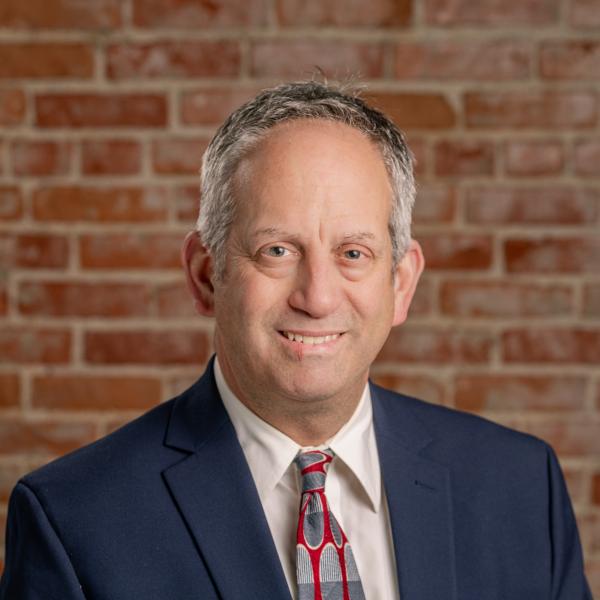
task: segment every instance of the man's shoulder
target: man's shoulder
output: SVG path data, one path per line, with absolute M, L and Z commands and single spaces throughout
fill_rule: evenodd
M 522 432 L 478 415 L 453 408 L 432 403 L 386 389 L 372 384 L 373 395 L 380 417 L 393 424 L 392 428 L 386 427 L 389 432 L 395 427 L 402 429 L 401 421 L 409 417 L 413 430 L 416 423 L 428 437 L 428 452 L 441 456 L 460 456 L 477 462 L 477 457 L 482 459 L 497 456 L 530 456 L 540 459 L 551 450 L 546 442 L 528 433 Z
M 121 477 L 126 477 L 134 473 L 140 473 L 143 465 L 154 464 L 159 465 L 164 462 L 167 455 L 173 456 L 173 451 L 166 448 L 163 443 L 166 429 L 176 397 L 157 406 L 105 436 L 91 443 L 54 460 L 23 477 L 21 482 L 35 491 L 50 492 L 57 486 L 67 490 L 71 485 L 80 490 L 95 483 L 101 487 L 110 481 L 115 485 Z

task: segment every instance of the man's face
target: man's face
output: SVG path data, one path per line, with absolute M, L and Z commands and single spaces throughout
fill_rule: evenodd
M 406 293 L 400 291 L 402 271 L 393 276 L 391 243 L 388 228 L 392 192 L 379 150 L 362 133 L 341 124 L 322 121 L 298 121 L 277 126 L 241 164 L 234 183 L 238 209 L 227 242 L 226 270 L 222 281 L 215 282 L 214 305 L 216 320 L 215 342 L 222 368 L 235 393 L 251 408 L 254 402 L 320 402 L 345 396 L 357 400 L 367 379 L 369 367 L 382 346 L 392 325 L 405 319 Z

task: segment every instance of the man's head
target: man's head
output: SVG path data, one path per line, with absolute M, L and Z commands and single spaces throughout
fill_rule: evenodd
M 415 194 L 411 154 L 400 131 L 385 115 L 369 106 L 357 96 L 346 94 L 336 87 L 313 81 L 285 84 L 264 91 L 231 114 L 217 132 L 204 155 L 201 173 L 201 207 L 197 228 L 203 242 L 214 258 L 216 277 L 222 277 L 225 265 L 225 246 L 230 226 L 235 216 L 236 200 L 233 190 L 234 175 L 241 160 L 277 125 L 301 119 L 316 119 L 344 124 L 356 129 L 372 140 L 379 149 L 386 167 L 392 190 L 392 207 L 389 226 L 395 265 L 409 246 L 411 217 Z
M 189 235 L 182 251 L 188 280 L 199 313 L 216 317 L 215 345 L 223 373 L 233 391 L 251 410 L 295 439 L 312 443 L 324 439 L 351 415 L 367 380 L 369 368 L 393 326 L 404 322 L 424 262 L 419 247 L 408 234 L 414 189 L 409 154 L 399 132 L 387 119 L 361 102 L 319 84 L 294 84 L 267 92 L 234 113 L 220 130 L 205 154 L 200 232 Z M 314 90 L 315 112 L 336 117 L 310 115 L 310 90 Z M 304 98 L 293 102 L 294 95 Z

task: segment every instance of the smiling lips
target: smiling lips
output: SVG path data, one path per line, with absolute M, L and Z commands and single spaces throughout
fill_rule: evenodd
M 310 345 L 315 345 L 330 342 L 340 337 L 340 333 L 324 335 L 325 336 L 314 336 L 304 335 L 297 333 L 289 331 L 282 331 L 281 333 L 291 341 L 297 342 Z

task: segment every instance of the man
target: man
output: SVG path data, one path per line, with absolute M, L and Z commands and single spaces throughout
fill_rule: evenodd
M 368 383 L 368 370 L 392 327 L 404 321 L 424 263 L 419 244 L 410 238 L 410 216 L 414 195 L 411 159 L 401 134 L 388 119 L 359 100 L 326 85 L 313 82 L 285 85 L 264 92 L 229 117 L 206 150 L 202 172 L 202 204 L 197 231 L 187 237 L 182 253 L 188 282 L 198 313 L 214 316 L 216 358 L 192 388 L 102 440 L 30 474 L 17 484 L 9 508 L 6 567 L 0 588 L 0 599 L 200 599 L 324 598 L 384 600 L 590 600 L 574 516 L 556 457 L 544 442 L 474 417 L 390 392 Z

